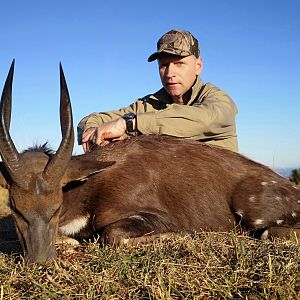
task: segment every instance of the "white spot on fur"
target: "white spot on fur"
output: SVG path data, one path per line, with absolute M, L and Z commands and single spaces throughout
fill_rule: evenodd
M 300 200 L 298 200 L 297 203 L 300 204 Z
M 272 179 L 271 183 L 276 184 L 278 182 L 273 180 Z
M 242 219 L 244 212 L 240 210 L 241 211 L 236 211 L 236 214 L 240 216 Z
M 258 219 L 254 221 L 254 224 L 257 225 L 261 225 L 265 222 L 264 221 L 263 219 Z
M 125 245 L 129 244 L 130 239 L 129 238 L 125 238 L 121 240 L 121 244 Z
M 293 185 L 292 187 L 295 189 L 299 190 L 299 188 L 297 186 Z
M 276 196 L 275 199 L 279 201 L 283 199 L 282 198 L 278 196 Z
M 292 212 L 291 216 L 292 214 L 292 218 L 293 216 L 294 218 L 298 215 L 297 214 L 296 212 Z
M 59 231 L 63 234 L 69 236 L 69 235 L 73 235 L 77 233 L 86 226 L 90 217 L 90 215 L 85 215 L 87 216 L 82 216 L 77 218 L 73 220 L 67 224 L 60 227 L 59 226 Z
M 251 202 L 254 202 L 255 200 L 255 196 L 251 195 L 249 198 L 250 203 Z
M 268 230 L 265 230 L 262 234 L 260 238 L 262 240 L 266 240 L 268 238 L 269 232 Z
M 138 215 L 133 215 L 129 216 L 129 219 L 137 220 L 142 221 L 144 222 L 145 220 L 142 216 L 137 214 Z
M 261 185 L 264 186 L 268 185 L 268 183 L 263 181 L 262 183 L 261 181 Z
M 278 225 L 283 224 L 284 220 L 277 220 L 276 222 Z

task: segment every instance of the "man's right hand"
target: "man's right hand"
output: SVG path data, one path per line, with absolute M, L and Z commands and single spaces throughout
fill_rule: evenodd
M 123 118 L 119 118 L 115 120 L 105 123 L 98 127 L 92 127 L 87 129 L 83 132 L 82 139 L 82 146 L 85 153 L 90 152 L 93 146 L 94 145 L 98 145 L 103 146 L 109 143 L 110 139 L 122 137 L 125 133 L 126 129 L 126 123 L 124 119 Z

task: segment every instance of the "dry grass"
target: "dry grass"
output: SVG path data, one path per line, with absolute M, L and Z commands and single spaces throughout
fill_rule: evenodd
M 263 242 L 254 240 L 244 235 L 239 235 L 235 233 L 202 233 L 194 237 L 183 237 L 162 241 L 155 241 L 146 245 L 115 247 L 101 247 L 95 242 L 83 245 L 75 251 L 70 252 L 66 249 L 60 249 L 58 259 L 45 266 L 31 265 L 26 265 L 20 256 L 15 254 L 0 254 L 0 280 L 1 284 L 0 299 L 300 299 L 300 248 L 297 242 L 275 240 L 271 242 Z
M 34 265 L 26 265 L 23 261 L 21 256 L 11 251 L 7 246 L 0 248 L 0 299 L 181 299 L 300 299 L 300 245 L 298 241 L 285 241 L 281 240 L 267 241 L 258 241 L 232 231 L 231 233 L 200 233 L 194 237 L 188 236 L 155 241 L 146 245 L 114 247 L 101 247 L 95 242 L 88 243 L 73 251 L 60 247 L 58 259 L 44 266 Z M 0 234 L 9 232 L 14 224 L 10 221 L 0 228 Z M 12 237 L 8 243 L 14 244 Z
M 4 189 L 0 186 L 0 217 L 1 215 L 1 211 L 7 211 L 8 194 L 8 190 Z

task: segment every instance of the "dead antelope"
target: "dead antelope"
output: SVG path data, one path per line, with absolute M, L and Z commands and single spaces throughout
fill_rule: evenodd
M 70 100 L 62 68 L 60 68 L 60 81 L 61 87 L 60 112 L 62 139 L 57 152 L 53 153 L 43 147 L 27 150 L 19 154 L 9 134 L 13 72 L 13 63 L 4 86 L 1 102 L 0 149 L 3 162 L 1 169 L 3 176 L 2 185 L 9 189 L 11 210 L 15 220 L 17 232 L 27 260 L 31 262 L 42 262 L 55 257 L 55 242 L 58 232 L 81 239 L 98 234 L 104 243 L 118 243 L 125 239 L 172 232 L 183 232 L 189 230 L 229 231 L 237 224 L 248 231 L 259 232 L 265 235 L 272 230 L 282 233 L 288 228 L 300 228 L 300 191 L 285 179 L 266 167 L 231 151 L 198 142 L 160 136 L 143 136 L 120 142 L 110 144 L 89 154 L 72 156 L 74 138 Z

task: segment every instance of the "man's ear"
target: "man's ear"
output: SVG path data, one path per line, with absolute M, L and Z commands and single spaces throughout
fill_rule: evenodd
M 203 68 L 202 59 L 199 55 L 199 58 L 197 58 L 196 63 L 196 74 L 199 75 L 201 74 Z
M 88 177 L 92 176 L 115 164 L 115 161 L 108 161 L 108 162 L 89 160 L 71 160 L 69 163 L 65 173 L 62 179 L 61 184 L 63 186 L 72 181 L 83 181 L 88 179 Z

